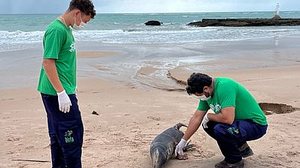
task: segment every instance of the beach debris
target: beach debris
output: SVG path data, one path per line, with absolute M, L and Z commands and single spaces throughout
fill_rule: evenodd
M 266 115 L 270 115 L 276 113 L 274 114 L 279 114 L 290 113 L 295 111 L 299 109 L 300 108 L 294 108 L 293 106 L 285 104 L 275 103 L 259 103 L 259 105 Z
M 174 126 L 165 130 L 154 138 L 150 145 L 150 155 L 152 160 L 152 164 L 153 168 L 161 168 L 167 161 L 173 157 L 174 157 L 174 153 L 176 145 L 177 145 L 183 136 L 185 134 L 179 129 L 183 126 L 187 126 L 181 123 L 179 123 Z M 195 145 L 189 144 L 188 144 L 184 150 L 185 151 L 188 149 L 193 147 Z M 182 156 L 178 156 L 177 159 L 187 159 L 187 158 L 186 154 Z
M 173 74 L 169 71 L 168 70 L 167 77 L 169 78 L 175 81 L 177 81 L 175 82 L 182 86 L 186 86 L 187 85 L 187 81 L 185 80 L 178 79 L 172 75 Z M 185 89 L 184 90 L 185 92 Z
M 156 20 L 151 20 L 146 22 L 145 21 L 145 25 L 150 26 L 159 26 L 164 23 L 161 22 Z
M 12 159 L 12 161 L 16 161 L 25 162 L 41 162 L 39 163 L 51 162 L 47 160 L 43 160 L 31 159 Z
M 95 115 L 99 115 L 99 113 L 95 111 L 92 111 L 92 114 Z

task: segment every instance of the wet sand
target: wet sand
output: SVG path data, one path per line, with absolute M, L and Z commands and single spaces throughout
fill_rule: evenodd
M 97 58 L 101 57 L 114 56 L 119 54 L 117 52 L 107 51 L 79 51 L 77 56 L 80 58 Z

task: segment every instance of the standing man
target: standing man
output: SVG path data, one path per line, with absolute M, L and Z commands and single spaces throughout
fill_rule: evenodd
M 67 11 L 49 25 L 44 35 L 43 42 L 44 51 L 43 56 L 43 62 L 39 80 L 38 89 L 41 95 L 47 115 L 49 136 L 50 136 L 52 165 L 53 168 L 82 168 L 81 159 L 83 139 L 83 125 L 79 108 L 78 106 L 75 92 L 76 88 L 76 51 L 74 38 L 72 33 L 72 29 L 77 29 L 81 28 L 95 16 L 94 4 L 89 0 L 72 0 Z
M 197 73 L 193 73 L 187 81 L 188 86 L 187 86 L 186 90 L 189 95 L 193 94 L 199 97 L 200 99 L 198 107 L 194 114 L 190 120 L 188 127 L 183 137 L 175 149 L 175 155 L 182 155 L 183 153 L 182 149 L 186 145 L 186 141 L 196 132 L 202 121 L 202 125 L 204 129 L 210 136 L 216 140 L 223 155 L 224 155 L 225 159 L 214 166 L 217 168 L 243 168 L 244 166 L 243 158 L 253 155 L 252 149 L 248 146 L 247 141 L 259 139 L 261 137 L 267 132 L 267 123 L 265 115 L 254 98 L 244 86 L 234 80 L 227 78 L 213 78 L 205 74 Z M 210 109 L 215 113 L 206 113 Z

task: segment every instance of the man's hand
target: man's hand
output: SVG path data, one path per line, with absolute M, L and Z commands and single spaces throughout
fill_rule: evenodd
M 57 93 L 58 97 L 59 109 L 60 111 L 66 113 L 70 111 L 70 106 L 72 106 L 69 96 L 66 93 L 64 89 L 62 92 Z
M 208 128 L 207 124 L 209 121 L 207 114 L 209 113 L 207 113 L 203 118 L 202 122 L 203 128 L 206 128 L 204 129 Z
M 181 140 L 176 147 L 175 152 L 175 157 L 177 157 L 177 155 L 182 156 L 183 154 L 183 148 L 186 146 L 187 142 L 187 141 L 182 138 Z

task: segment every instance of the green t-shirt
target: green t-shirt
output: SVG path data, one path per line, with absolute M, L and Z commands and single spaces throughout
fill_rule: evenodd
M 215 78 L 214 85 L 214 91 L 213 95 L 210 100 L 204 101 L 200 101 L 197 110 L 206 111 L 210 109 L 214 111 L 216 114 L 221 112 L 221 109 L 228 107 L 235 107 L 235 119 L 238 120 L 250 119 L 250 120 L 261 125 L 267 125 L 267 122 L 265 114 L 259 106 L 255 99 L 246 88 L 237 82 L 229 78 L 223 78 Z
M 57 19 L 51 23 L 48 27 L 44 35 L 43 42 L 43 46 L 44 50 L 43 57 L 45 59 L 54 59 L 56 66 L 59 78 L 61 82 L 63 87 L 68 94 L 74 94 L 76 87 L 76 54 L 75 41 L 71 29 L 63 24 L 60 20 Z M 50 82 L 43 67 L 41 69 L 38 86 L 38 91 L 45 94 L 52 95 L 57 95 L 56 91 Z

